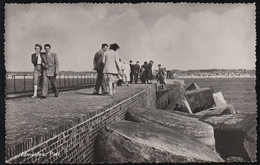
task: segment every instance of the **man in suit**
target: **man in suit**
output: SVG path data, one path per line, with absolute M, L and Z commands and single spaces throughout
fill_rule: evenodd
M 31 56 L 31 62 L 33 63 L 34 67 L 33 77 L 34 93 L 32 97 L 31 97 L 32 99 L 37 98 L 37 94 L 38 86 L 42 86 L 42 81 L 43 69 L 45 69 L 47 62 L 47 58 L 45 54 L 41 52 L 42 48 L 42 46 L 38 44 L 36 44 L 34 50 L 35 48 L 35 54 L 34 52 Z
M 52 53 L 50 52 L 51 46 L 50 44 L 46 44 L 45 43 L 44 48 L 46 52 L 47 62 L 47 66 L 45 70 L 43 70 L 43 93 L 42 98 L 46 98 L 48 94 L 48 79 L 49 79 L 52 86 L 52 89 L 55 94 L 55 97 L 58 97 L 58 92 L 56 80 L 56 77 L 59 72 L 59 64 L 57 56 L 55 53 Z
M 133 75 L 135 83 L 137 84 L 138 76 L 140 71 L 140 67 L 139 62 L 138 60 L 134 66 L 133 64 Z
M 104 43 L 103 45 L 102 43 L 101 50 L 98 51 L 95 55 L 93 63 L 94 65 L 94 70 L 98 71 L 97 72 L 97 78 L 95 87 L 93 93 L 95 95 L 99 93 L 100 85 L 102 89 L 102 94 L 108 94 L 107 90 L 107 86 L 103 75 L 104 63 L 102 62 L 104 57 L 104 52 L 106 52 L 108 48 L 108 45 Z

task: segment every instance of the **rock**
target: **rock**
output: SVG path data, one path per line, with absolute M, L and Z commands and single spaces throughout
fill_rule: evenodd
M 219 115 L 230 114 L 236 114 L 237 112 L 235 111 L 233 106 L 229 104 L 225 105 L 227 106 L 217 107 L 213 107 L 196 113 L 194 113 L 194 115 L 202 117 L 211 116 Z
M 162 110 L 157 109 L 139 108 L 133 108 L 129 110 L 128 110 L 126 114 L 126 119 L 129 120 L 139 122 L 148 122 L 165 126 L 182 131 L 183 133 L 192 137 L 205 144 L 210 147 L 210 148 L 215 149 L 215 144 L 214 131 L 212 126 L 203 122 L 199 121 L 199 119 L 186 116 L 172 112 L 173 113 Z
M 120 163 L 125 163 L 129 162 L 136 163 L 146 162 L 148 163 L 157 162 L 155 163 L 169 162 L 173 163 L 180 162 L 223 162 L 223 159 L 208 147 L 196 140 L 184 134 L 177 129 L 164 127 L 159 125 L 155 125 L 150 123 L 141 123 L 126 121 L 120 121 L 109 125 L 104 129 L 100 133 L 97 138 L 95 148 L 95 162 Z
M 192 82 L 190 86 L 187 88 L 186 87 L 186 91 L 191 90 L 200 89 L 200 88 L 196 83 Z
M 223 95 L 222 92 L 216 92 L 218 93 L 214 93 L 213 96 L 216 106 L 216 107 L 220 107 L 228 105 L 227 104 L 226 100 L 225 100 Z
M 190 107 L 193 113 L 194 113 L 210 108 L 214 106 L 212 105 L 216 105 L 215 104 L 212 91 L 210 88 L 201 88 L 199 89 L 187 91 L 185 93 L 186 98 L 190 105 Z
M 184 85 L 184 81 L 176 80 L 175 81 L 171 81 L 167 84 L 166 89 L 161 91 L 157 91 L 156 96 L 157 94 L 157 108 L 160 109 L 169 110 L 173 110 L 173 108 L 177 102 L 180 106 L 180 111 L 189 113 L 189 111 L 184 101 L 185 97 L 184 93 L 184 89 L 183 87 Z
M 246 161 L 256 161 L 256 149 L 252 148 L 252 146 L 256 146 L 257 135 L 256 134 L 256 114 L 226 114 L 223 115 L 206 116 L 200 119 L 200 120 L 209 124 L 213 126 L 215 135 L 216 144 L 216 148 L 217 152 L 221 154 L 222 158 L 235 157 L 239 157 Z
M 243 158 L 239 157 L 229 157 L 224 160 L 229 163 L 236 162 L 243 162 L 244 161 Z

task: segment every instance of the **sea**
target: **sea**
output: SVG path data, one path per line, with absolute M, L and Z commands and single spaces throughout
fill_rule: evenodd
M 229 104 L 233 105 L 234 109 L 239 111 L 240 113 L 247 114 L 257 113 L 256 94 L 256 79 L 257 78 L 254 77 L 250 78 L 183 78 L 185 83 L 185 89 L 193 82 L 197 84 L 200 87 L 210 87 L 212 86 L 214 93 L 218 92 L 222 92 L 223 95 L 228 104 Z

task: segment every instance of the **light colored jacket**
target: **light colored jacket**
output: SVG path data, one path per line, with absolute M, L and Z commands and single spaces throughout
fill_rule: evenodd
M 47 56 L 48 66 L 46 70 L 47 76 L 54 76 L 59 73 L 59 64 L 57 56 L 55 53 L 49 53 L 51 54 Z
M 114 51 L 110 49 L 109 51 L 106 51 L 103 59 L 103 63 L 105 64 L 103 72 L 104 73 L 118 74 L 122 72 L 118 70 L 121 70 L 121 64 L 120 64 L 118 56 L 117 51 Z

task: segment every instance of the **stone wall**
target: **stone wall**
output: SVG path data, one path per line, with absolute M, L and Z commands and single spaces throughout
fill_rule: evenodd
M 150 87 L 113 106 L 109 108 L 98 111 L 88 116 L 84 116 L 81 123 L 77 125 L 73 126 L 69 128 L 69 126 L 63 127 L 64 131 L 56 135 L 52 132 L 45 134 L 40 135 L 27 141 L 20 145 L 10 148 L 6 149 L 6 163 L 86 163 L 93 162 L 94 156 L 94 145 L 97 135 L 101 129 L 110 124 L 116 121 L 123 120 L 125 117 L 126 111 L 132 107 L 139 107 L 156 108 L 156 85 L 151 85 Z

